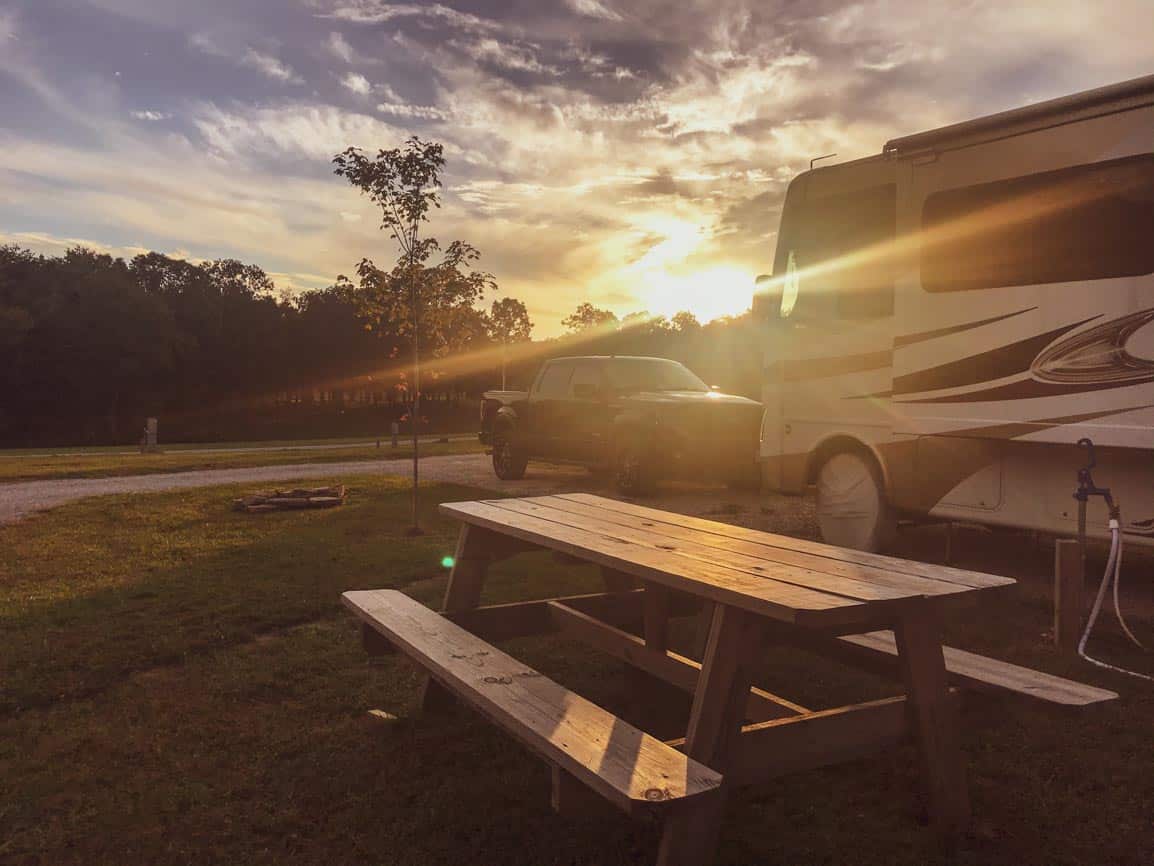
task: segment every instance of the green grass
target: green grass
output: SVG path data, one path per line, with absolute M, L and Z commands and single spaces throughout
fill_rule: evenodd
M 0 483 L 9 482 L 71 478 L 105 477 L 214 469 L 406 458 L 411 456 L 411 449 L 406 445 L 393 449 L 386 439 L 378 450 L 375 445 L 326 449 L 294 449 L 288 444 L 281 450 L 259 452 L 231 451 L 197 453 L 180 450 L 168 450 L 153 454 L 96 452 L 77 454 L 34 454 L 21 456 L 0 454 Z M 447 443 L 421 442 L 421 454 L 430 456 L 479 452 L 483 447 L 473 438 L 459 439 L 451 438 Z
M 402 658 L 367 659 L 354 622 L 338 605 L 344 589 L 393 586 L 435 605 L 446 579 L 439 560 L 453 545 L 456 527 L 435 514 L 435 502 L 493 494 L 445 484 L 427 487 L 424 538 L 404 538 L 408 502 L 403 482 L 375 477 L 351 479 L 349 504 L 336 510 L 245 515 L 228 510 L 238 487 L 77 503 L 0 530 L 0 862 L 7 864 L 445 864 L 620 864 L 652 862 L 655 832 L 617 817 L 583 820 L 553 816 L 548 810 L 548 774 L 542 764 L 473 713 L 410 720 L 419 678 Z M 1154 690 L 1058 659 L 1046 648 L 1047 605 L 1026 593 L 1010 593 L 995 606 L 950 623 L 954 642 L 1119 689 L 1124 700 L 1085 712 L 1067 713 L 988 702 L 971 702 L 963 720 L 975 815 L 974 832 L 955 852 L 943 852 L 916 819 L 917 762 L 911 748 L 737 792 L 727 813 L 720 863 L 1018 864 L 1149 863 L 1154 856 L 1150 730 L 1154 721 Z M 511 641 L 507 650 L 628 718 L 637 718 L 620 665 L 555 637 Z M 793 652 L 779 651 L 762 671 L 765 685 L 816 707 L 894 692 L 892 685 Z M 499 564 L 486 587 L 486 602 L 597 590 L 597 572 L 534 553 Z M 1106 636 L 1102 652 L 1139 666 Z M 666 708 L 683 725 L 685 700 Z M 368 714 L 374 707 L 400 717 L 388 721 Z

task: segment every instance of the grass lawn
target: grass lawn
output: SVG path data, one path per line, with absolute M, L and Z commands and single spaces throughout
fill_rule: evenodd
M 404 444 L 394 450 L 386 438 L 379 449 L 375 446 L 293 449 L 290 444 L 272 451 L 230 451 L 194 452 L 176 449 L 151 454 L 98 452 L 55 455 L 50 453 L 18 455 L 14 452 L 0 453 L 0 483 L 33 480 L 119 476 L 212 469 L 404 458 L 411 457 L 411 448 Z M 430 456 L 478 452 L 484 447 L 474 438 L 451 438 L 447 443 L 421 442 L 421 454 Z M 301 441 L 300 446 L 312 444 Z
M 344 589 L 393 586 L 435 605 L 445 582 L 440 557 L 451 552 L 456 527 L 435 515 L 434 502 L 494 494 L 445 484 L 427 488 L 428 536 L 405 539 L 408 501 L 402 480 L 350 478 L 350 503 L 337 510 L 246 515 L 229 511 L 233 487 L 75 503 L 0 530 L 0 863 L 9 864 L 444 864 L 623 864 L 653 861 L 656 833 L 617 817 L 583 820 L 553 816 L 548 807 L 548 773 L 539 761 L 471 712 L 410 721 L 419 678 L 401 658 L 367 659 L 356 626 L 337 601 Z M 1154 860 L 1153 688 L 1056 658 L 1047 647 L 1048 606 L 1036 597 L 1014 592 L 950 625 L 952 643 L 1116 688 L 1124 699 L 1087 712 L 1069 713 L 981 700 L 967 702 L 964 725 L 975 817 L 973 833 L 954 852 L 941 851 L 917 818 L 917 763 L 911 748 L 737 792 L 728 811 L 719 863 L 1148 864 Z M 506 648 L 560 681 L 633 720 L 621 665 L 554 637 L 513 641 Z M 816 707 L 894 693 L 892 684 L 783 650 L 767 662 L 762 684 Z M 600 589 L 596 571 L 533 553 L 495 566 L 486 602 Z M 1103 636 L 1102 653 L 1135 666 L 1148 664 Z M 668 707 L 684 720 L 685 700 Z

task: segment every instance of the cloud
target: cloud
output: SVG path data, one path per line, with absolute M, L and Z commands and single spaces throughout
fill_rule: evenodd
M 621 21 L 623 17 L 599 0 L 566 0 L 566 5 L 581 15 L 613 21 Z
M 429 4 L 393 3 L 380 0 L 355 0 L 335 6 L 323 16 L 360 24 L 380 24 L 400 19 L 415 19 L 436 20 L 464 30 L 475 31 L 487 31 L 501 28 L 496 22 L 437 3 Z
M 346 63 L 353 63 L 355 54 L 352 47 L 341 33 L 335 31 L 330 33 L 327 44 L 330 52 Z
M 359 95 L 366 95 L 370 93 L 372 89 L 372 85 L 366 77 L 358 73 L 350 72 L 342 79 L 342 85 L 347 89 Z
M 272 79 L 285 82 L 302 83 L 303 79 L 299 76 L 286 64 L 273 55 L 262 52 L 249 46 L 240 59 L 241 64 L 258 71 Z
M 170 113 L 153 110 L 132 110 L 129 115 L 134 119 L 144 121 L 161 121 L 170 119 L 174 116 Z
M 13 40 L 17 39 L 17 14 L 15 8 L 0 8 L 0 41 Z
M 371 116 L 319 104 L 301 104 L 236 111 L 225 110 L 213 104 L 205 104 L 194 113 L 192 123 L 210 149 L 220 156 L 239 156 L 261 160 L 285 157 L 318 160 L 322 166 L 336 153 L 350 146 L 392 147 L 404 140 L 404 131 Z

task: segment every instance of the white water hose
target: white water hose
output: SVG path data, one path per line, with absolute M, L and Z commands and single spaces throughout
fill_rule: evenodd
M 1086 654 L 1085 649 L 1088 639 L 1095 624 L 1107 591 L 1112 583 L 1115 613 L 1120 625 L 1129 639 L 1140 648 L 1146 648 L 1133 634 L 1124 619 L 1119 601 L 1119 585 L 1122 557 L 1123 542 L 1119 519 L 1111 516 L 1109 523 L 1112 538 L 1109 556 L 1100 586 L 1084 631 L 1077 649 L 1079 655 L 1087 661 L 1102 668 L 1154 682 L 1154 676 L 1125 669 L 1093 658 Z

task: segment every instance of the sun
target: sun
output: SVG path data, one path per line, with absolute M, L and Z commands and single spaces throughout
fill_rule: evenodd
M 745 268 L 729 264 L 721 264 L 687 273 L 670 273 L 662 269 L 653 269 L 647 273 L 644 285 L 640 287 L 640 298 L 645 308 L 655 315 L 670 317 L 683 310 L 689 311 L 702 323 L 725 316 L 742 314 L 751 306 L 755 274 Z

